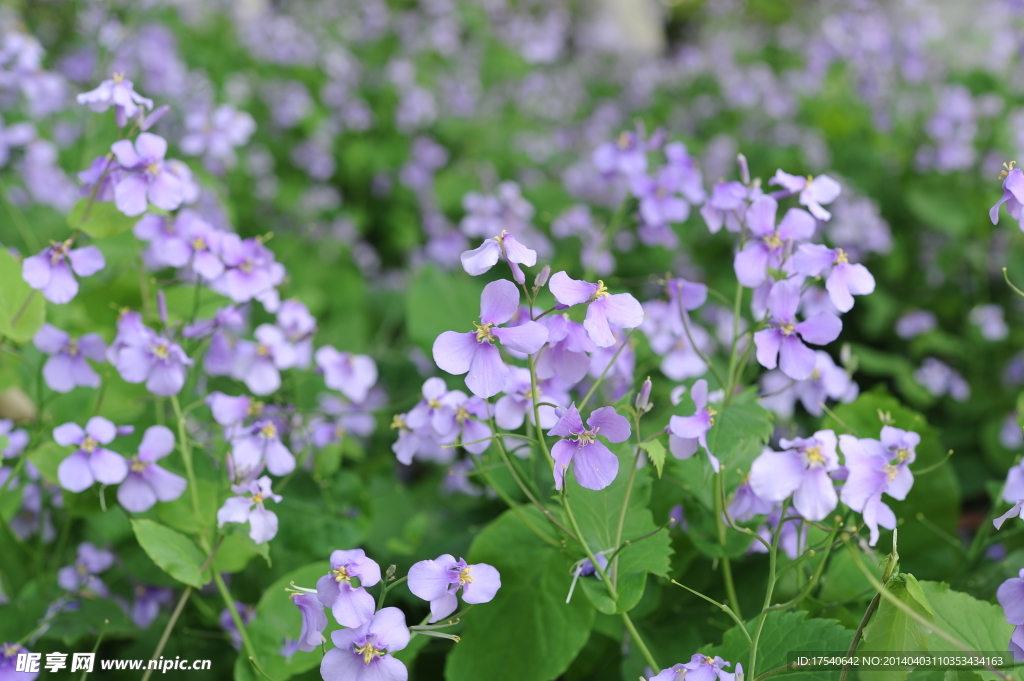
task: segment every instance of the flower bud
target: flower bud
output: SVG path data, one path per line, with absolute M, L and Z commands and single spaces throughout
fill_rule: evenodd
M 520 285 L 525 285 L 525 275 L 524 273 L 517 263 L 509 262 L 513 275 L 515 282 Z
M 545 265 L 540 272 L 536 275 L 534 286 L 539 289 L 545 286 L 551 273 L 551 269 L 550 265 Z
M 397 569 L 397 565 L 391 564 L 387 569 L 385 575 L 385 581 L 391 581 L 395 579 L 395 573 Z
M 653 408 L 653 404 L 649 402 L 652 388 L 652 382 L 649 376 L 647 377 L 636 397 L 635 402 L 635 407 L 640 414 L 648 412 Z
M 746 157 L 741 152 L 737 157 L 737 159 L 741 180 L 745 185 L 750 185 L 750 175 L 748 163 Z

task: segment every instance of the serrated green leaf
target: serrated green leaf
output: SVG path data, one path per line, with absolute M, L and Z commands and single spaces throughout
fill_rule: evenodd
M 120 212 L 113 202 L 104 202 L 92 201 L 86 217 L 86 209 L 90 203 L 90 198 L 83 198 L 78 201 L 68 215 L 67 220 L 68 227 L 73 230 L 78 229 L 92 237 L 98 239 L 116 236 L 130 230 L 139 219 L 136 217 L 129 217 Z
M 659 439 L 655 439 L 639 444 L 640 448 L 643 449 L 647 456 L 654 465 L 657 471 L 659 479 L 662 475 L 666 457 L 666 449 Z
M 767 614 L 759 641 L 756 670 L 749 670 L 750 645 L 738 625 L 725 632 L 722 645 L 704 652 L 709 655 L 719 655 L 734 666 L 738 663 L 743 664 L 746 678 L 751 678 L 788 664 L 792 653 L 838 652 L 847 650 L 853 636 L 853 630 L 845 628 L 837 620 L 814 618 L 807 619 L 805 612 L 784 612 L 774 611 Z M 830 671 L 794 671 L 786 673 L 784 678 L 799 681 L 832 681 L 836 676 Z M 756 626 L 756 619 L 746 623 L 747 630 L 752 633 Z
M 198 588 L 202 587 L 208 580 L 208 571 L 201 573 L 200 569 L 205 561 L 204 556 L 191 539 L 170 528 L 150 520 L 132 520 L 132 525 L 136 538 L 149 557 L 164 571 L 182 583 Z
M 494 599 L 484 607 L 476 608 L 465 616 L 461 642 L 448 655 L 445 671 L 446 681 L 550 681 L 564 672 L 586 643 L 594 616 L 594 609 L 586 598 L 575 596 L 568 605 L 565 601 L 571 582 L 569 566 L 560 549 L 542 540 L 525 522 L 545 532 L 550 525 L 540 513 L 532 508 L 521 507 L 508 510 L 474 538 L 467 560 L 472 563 L 482 562 L 495 566 L 501 575 L 502 585 Z
M 0 335 L 8 338 L 17 343 L 26 343 L 33 337 L 45 321 L 45 300 L 40 292 L 32 289 L 22 278 L 22 264 L 8 250 L 0 248 Z

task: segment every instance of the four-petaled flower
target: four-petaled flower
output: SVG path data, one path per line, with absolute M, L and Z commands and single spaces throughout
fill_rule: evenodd
M 403 662 L 393 657 L 392 653 L 400 651 L 408 645 L 411 635 L 407 626 L 404 613 L 396 607 L 386 607 L 371 616 L 364 624 L 332 632 L 331 638 L 336 647 L 324 654 L 320 670 L 323 681 L 406 681 L 409 673 Z
M 882 494 L 886 493 L 897 500 L 903 500 L 913 484 L 913 476 L 908 466 L 914 458 L 908 450 L 893 451 L 881 441 L 873 439 L 858 439 L 850 435 L 840 435 L 839 442 L 849 474 L 840 491 L 840 498 L 851 509 L 861 513 L 870 532 L 869 544 L 874 547 L 879 537 L 878 525 L 888 529 L 895 528 L 896 518 L 891 508 L 882 501 Z
M 168 142 L 159 136 L 151 133 L 140 133 L 135 142 L 125 139 L 114 143 L 111 148 L 122 170 L 127 171 L 117 183 L 114 190 L 116 207 L 125 215 L 134 216 L 143 214 L 150 203 L 164 211 L 173 211 L 180 207 L 185 198 L 185 191 L 181 179 L 164 165 Z
M 807 207 L 811 214 L 818 220 L 827 221 L 831 218 L 831 213 L 823 208 L 821 204 L 828 204 L 835 200 L 841 192 L 841 188 L 839 184 L 827 175 L 820 175 L 816 177 L 804 177 L 791 175 L 778 169 L 770 184 L 783 187 L 789 194 L 799 193 L 799 203 Z
M 501 257 L 505 258 L 513 272 L 515 280 L 521 284 L 525 281 L 525 277 L 519 265 L 525 265 L 532 268 L 536 263 L 537 253 L 518 241 L 514 235 L 510 234 L 505 229 L 500 234 L 487 240 L 477 248 L 463 252 L 461 256 L 461 260 L 464 270 L 469 274 L 474 276 L 482 274 L 490 270 Z
M 781 452 L 767 451 L 753 461 L 750 476 L 750 486 L 759 498 L 772 502 L 780 502 L 793 494 L 793 507 L 807 520 L 816 521 L 824 519 L 837 505 L 838 497 L 829 473 L 839 468 L 839 459 L 836 451 L 837 439 L 833 430 L 817 431 L 811 438 L 780 439 Z
M 720 468 L 719 460 L 709 449 L 706 439 L 707 433 L 715 423 L 716 410 L 708 404 L 708 389 L 706 380 L 700 379 L 694 383 L 691 393 L 696 409 L 695 413 L 690 416 L 672 416 L 668 429 L 670 434 L 669 441 L 670 451 L 678 459 L 688 459 L 697 451 L 698 445 L 704 448 L 714 471 L 718 472 Z
M 791 279 L 774 283 L 768 296 L 769 328 L 754 333 L 757 361 L 766 368 L 773 369 L 777 366 L 788 376 L 795 380 L 805 380 L 811 376 L 815 367 L 815 354 L 803 341 L 818 345 L 830 343 L 837 338 L 842 328 L 842 322 L 834 314 L 822 312 L 801 322 L 796 322 L 796 314 L 800 299 L 800 285 Z
M 62 461 L 58 468 L 58 479 L 62 487 L 72 492 L 82 492 L 97 481 L 106 485 L 118 484 L 124 480 L 128 473 L 128 464 L 122 456 L 105 448 L 118 435 L 116 426 L 105 418 L 97 416 L 91 418 L 84 429 L 75 423 L 66 423 L 54 429 L 53 437 L 57 444 L 64 446 L 78 445 L 78 448 Z
M 602 281 L 595 283 L 571 279 L 563 270 L 552 275 L 549 284 L 549 289 L 559 304 L 569 307 L 581 304 L 589 303 L 584 323 L 584 327 L 592 341 L 599 347 L 609 347 L 615 344 L 616 340 L 610 325 L 623 329 L 631 329 L 640 325 L 644 318 L 644 311 L 639 302 L 629 293 L 610 294 Z
M 22 277 L 34 289 L 41 290 L 44 297 L 52 303 L 63 304 L 70 302 L 78 293 L 79 285 L 74 275 L 82 277 L 91 276 L 105 267 L 104 256 L 97 247 L 92 246 L 71 250 L 72 239 L 61 242 L 51 242 L 51 246 L 44 249 L 39 254 L 25 258 L 23 262 Z
M 139 108 L 153 109 L 153 101 L 135 92 L 132 81 L 125 79 L 123 73 L 114 73 L 110 79 L 102 81 L 98 87 L 93 90 L 77 95 L 77 102 L 88 106 L 93 112 L 104 112 L 114 105 L 117 125 L 123 128 L 129 119 L 134 118 L 139 112 Z
M 447 331 L 439 335 L 433 344 L 433 356 L 438 368 L 455 375 L 467 374 L 466 385 L 476 395 L 482 398 L 492 397 L 503 389 L 509 375 L 509 369 L 502 359 L 499 350 L 495 344 L 496 340 L 513 350 L 527 354 L 536 353 L 548 339 L 548 329 L 535 321 L 527 321 L 515 327 L 499 327 L 514 317 L 518 311 L 520 295 L 515 283 L 507 280 L 498 280 L 487 284 L 481 295 L 481 324 L 473 323 L 477 330 L 465 333 Z
M 410 591 L 419 598 L 430 602 L 431 616 L 428 622 L 433 623 L 453 613 L 458 606 L 457 593 L 461 588 L 463 601 L 469 604 L 485 603 L 491 601 L 501 585 L 499 572 L 493 567 L 484 563 L 470 565 L 463 559 L 455 560 L 451 554 L 445 554 L 434 560 L 426 560 L 415 563 L 409 570 L 408 583 Z
M 130 459 L 128 474 L 118 489 L 117 497 L 122 507 L 131 512 L 141 513 L 152 507 L 157 501 L 168 502 L 180 497 L 188 485 L 185 479 L 164 469 L 155 462 L 170 454 L 174 450 L 175 440 L 173 433 L 166 426 L 156 425 L 147 429 L 144 435 L 137 454 Z
M 377 585 L 381 578 L 380 566 L 359 549 L 333 551 L 330 557 L 330 571 L 317 581 L 317 597 L 324 606 L 330 608 L 337 622 L 345 627 L 358 627 L 370 621 L 374 616 L 375 599 L 366 591 L 365 587 Z M 358 579 L 359 586 L 352 586 L 351 579 Z
M 813 235 L 816 223 L 813 217 L 804 210 L 796 208 L 790 208 L 776 227 L 775 221 L 778 204 L 774 198 L 764 195 L 756 199 L 749 207 L 746 214 L 746 223 L 751 236 L 742 250 L 734 258 L 734 270 L 737 278 L 742 285 L 749 287 L 758 287 L 766 281 L 768 268 L 779 269 L 783 262 L 787 247 L 793 242 L 808 239 Z
M 797 251 L 793 258 L 793 268 L 800 274 L 816 277 L 827 271 L 826 288 L 832 302 L 840 312 L 846 312 L 853 308 L 854 301 L 852 295 L 867 295 L 875 290 L 875 280 L 868 270 L 861 264 L 850 263 L 846 252 L 841 248 L 831 249 L 821 244 L 804 244 Z
M 555 461 L 554 476 L 556 489 L 561 490 L 569 466 L 573 461 L 576 479 L 582 487 L 593 490 L 600 490 L 611 484 L 617 476 L 619 465 L 618 457 L 597 439 L 599 435 L 614 443 L 621 443 L 629 438 L 631 430 L 628 420 L 617 413 L 614 407 L 609 406 L 598 408 L 592 412 L 585 427 L 577 407 L 573 403 L 547 435 L 566 438 L 558 441 L 550 450 Z
M 217 516 L 218 526 L 222 526 L 226 523 L 250 523 L 250 538 L 257 544 L 269 541 L 276 535 L 278 528 L 278 518 L 273 512 L 266 509 L 264 504 L 268 499 L 280 503 L 282 499 L 281 495 L 274 494 L 271 489 L 271 479 L 265 475 L 256 480 L 252 481 L 245 485 L 233 485 L 231 489 L 237 496 L 229 497 L 218 511 Z
M 50 356 L 43 367 L 43 377 L 48 387 L 57 392 L 66 393 L 78 386 L 97 388 L 100 384 L 100 377 L 87 361 L 103 362 L 105 358 L 106 346 L 101 336 L 94 333 L 86 334 L 77 339 L 73 339 L 65 332 L 49 324 L 44 324 L 34 336 L 33 343 L 40 351 Z

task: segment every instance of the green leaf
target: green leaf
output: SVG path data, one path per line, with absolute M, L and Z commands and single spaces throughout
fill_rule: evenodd
M 45 321 L 45 301 L 41 293 L 32 289 L 22 278 L 22 263 L 5 249 L 0 249 L 0 336 L 5 336 L 17 343 L 26 343 L 32 338 Z
M 68 454 L 70 449 L 51 441 L 45 443 L 28 454 L 29 460 L 39 471 L 43 477 L 49 482 L 54 484 L 58 484 L 57 472 L 60 463 Z
M 861 650 L 875 652 L 923 652 L 929 650 L 929 630 L 902 610 L 883 597 L 880 601 L 878 608 L 865 629 Z M 886 583 L 885 588 L 902 603 L 909 606 L 917 613 L 928 620 L 932 619 L 930 607 L 916 580 L 912 575 L 901 574 L 893 577 Z M 908 671 L 878 670 L 878 678 L 884 680 L 906 679 Z M 911 580 L 915 587 L 909 587 Z
M 199 571 L 206 559 L 193 541 L 173 529 L 149 520 L 132 520 L 132 526 L 138 541 L 149 557 L 162 569 L 171 576 L 183 583 L 200 589 L 209 580 Z
M 707 436 L 709 450 L 720 460 L 722 468 L 726 475 L 727 489 L 731 489 L 737 485 L 749 469 L 752 462 L 761 452 L 773 432 L 773 415 L 757 403 L 755 390 L 748 390 L 736 398 L 729 406 L 722 409 L 715 417 L 715 422 Z
M 200 517 L 197 517 L 193 508 L 191 492 L 187 491 L 175 500 L 158 504 L 156 508 L 158 517 L 167 525 L 180 531 L 192 534 L 199 534 L 206 529 L 213 527 L 215 523 L 218 497 L 217 485 L 212 481 L 200 477 L 196 482 L 199 501 L 199 509 Z
M 425 347 L 431 347 L 438 335 L 448 330 L 471 331 L 473 322 L 480 316 L 479 304 L 481 288 L 475 279 L 454 275 L 443 274 L 428 265 L 417 273 L 410 284 L 406 300 L 406 322 L 409 335 L 413 341 Z
M 759 641 L 756 672 L 760 675 L 788 664 L 791 653 L 836 652 L 848 650 L 854 632 L 833 619 L 806 618 L 806 612 L 784 612 L 774 611 L 767 614 Z M 722 645 L 707 652 L 710 656 L 719 655 L 734 666 L 739 663 L 747 667 L 750 653 L 749 643 L 737 625 L 724 633 Z M 800 681 L 832 681 L 836 676 L 830 671 L 786 672 L 785 678 Z M 752 633 L 756 627 L 756 619 L 746 623 L 747 630 Z M 745 669 L 746 678 L 754 678 L 753 670 Z
M 259 547 L 247 534 L 247 527 L 232 524 L 232 530 L 225 535 L 214 559 L 214 568 L 223 573 L 236 573 L 242 571 L 248 564 L 260 551 Z M 262 546 L 266 546 L 266 542 Z
M 585 592 L 599 610 L 607 614 L 626 612 L 633 608 L 643 595 L 647 572 L 667 578 L 670 569 L 671 541 L 667 530 L 639 539 L 653 532 L 658 528 L 648 507 L 651 495 L 651 476 L 647 469 L 636 470 L 634 479 L 630 480 L 630 472 L 634 469 L 635 459 L 629 451 L 631 447 L 618 446 L 619 472 L 614 482 L 607 488 L 597 491 L 582 488 L 571 478 L 567 483 L 571 506 L 584 538 L 593 553 L 603 552 L 607 557 L 617 548 L 616 539 L 623 505 L 629 495 L 621 536 L 622 542 L 640 539 L 622 549 L 617 556 L 618 570 L 619 602 L 613 603 L 605 587 L 595 578 L 583 578 Z
M 931 607 L 936 625 L 977 652 L 1005 652 L 1015 625 L 1007 623 L 1002 609 L 999 605 L 979 600 L 965 593 L 953 591 L 947 584 L 922 580 L 920 587 Z M 958 651 L 960 650 L 932 632 L 928 632 L 927 649 L 934 652 Z M 987 681 L 999 679 L 996 675 L 984 669 L 972 670 Z
M 129 217 L 120 212 L 113 202 L 103 202 L 93 201 L 87 217 L 83 222 L 85 212 L 90 203 L 90 198 L 83 198 L 78 201 L 72 209 L 67 218 L 68 227 L 73 230 L 78 229 L 96 239 L 111 237 L 124 233 L 131 229 L 139 218 Z
M 666 458 L 666 449 L 659 439 L 641 443 L 639 446 L 646 454 L 655 467 L 659 478 L 662 476 L 664 466 Z
M 550 526 L 543 516 L 532 508 L 520 507 L 507 511 L 475 537 L 467 559 L 472 563 L 483 562 L 494 566 L 501 575 L 502 585 L 493 601 L 465 615 L 461 642 L 448 655 L 445 671 L 446 681 L 549 681 L 563 674 L 588 640 L 595 611 L 586 598 L 574 597 L 569 604 L 565 603 L 571 581 L 569 566 L 560 549 L 542 540 L 526 522 L 541 532 L 547 531 Z

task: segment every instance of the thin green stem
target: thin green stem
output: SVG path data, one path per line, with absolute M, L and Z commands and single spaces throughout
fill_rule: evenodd
M 846 654 L 850 656 L 854 654 L 866 627 L 874 613 L 877 609 L 881 598 L 881 594 L 876 592 L 859 623 Z M 849 675 L 850 669 L 850 665 L 844 665 L 840 677 L 840 681 L 846 681 Z
M 620 614 L 632 639 L 636 644 L 647 663 L 653 670 L 656 676 L 661 670 L 661 669 L 643 640 L 628 614 L 624 612 Z
M 93 656 L 95 656 L 108 628 L 109 620 L 105 619 L 101 630 L 91 652 Z M 88 669 L 83 671 L 79 681 L 85 681 L 89 673 Z
M 193 463 L 191 445 L 186 428 L 185 419 L 177 395 L 173 395 L 170 399 L 176 418 L 177 424 L 179 448 L 185 468 L 191 495 L 194 515 L 197 521 L 201 521 L 200 503 Z
M 621 509 L 619 515 L 614 542 L 613 544 L 616 548 L 616 552 L 611 562 L 612 570 L 612 578 L 617 588 L 618 564 L 618 548 L 621 544 L 624 527 L 632 490 L 642 450 L 637 446 L 633 464 L 631 468 Z M 639 441 L 639 418 L 636 419 L 637 437 Z
M 489 486 L 496 491 L 499 496 L 506 504 L 511 509 L 515 512 L 527 527 L 531 529 L 534 533 L 546 543 L 551 546 L 560 548 L 559 543 L 549 535 L 536 526 L 524 511 L 522 505 L 517 503 L 509 496 L 505 490 L 496 484 L 488 469 L 484 467 L 482 461 L 474 454 L 467 451 L 476 465 L 476 469 L 482 473 Z
M 156 648 L 150 659 L 155 660 L 159 658 L 179 617 L 191 595 L 192 591 L 192 587 L 188 585 L 179 599 L 163 632 Z M 141 681 L 148 681 L 153 671 L 152 667 L 148 667 Z
M 243 645 L 250 659 L 255 663 L 258 659 L 254 648 L 249 637 L 246 626 L 239 613 L 233 597 L 227 587 L 219 571 L 213 569 L 213 578 L 237 629 L 241 637 Z
M 749 660 L 749 676 L 755 676 L 757 656 L 757 648 L 767 615 L 769 611 L 777 577 L 776 571 L 778 548 L 783 527 L 786 521 L 786 507 L 785 502 L 781 511 L 779 524 L 775 529 L 771 549 L 769 553 L 769 574 L 763 606 L 751 642 L 751 650 Z
M 608 372 L 615 363 L 622 352 L 628 343 L 635 329 L 631 329 L 625 336 L 622 343 L 598 378 L 585 396 L 577 410 L 582 412 L 597 389 L 603 381 Z
M 728 605 L 717 601 L 673 579 L 670 582 L 685 589 L 693 594 L 714 605 L 724 612 L 729 615 L 738 626 L 740 630 L 749 642 L 752 642 L 751 637 L 744 623 Z
M 828 544 L 823 555 L 822 559 L 816 568 L 809 581 L 794 598 L 789 601 L 771 606 L 771 610 L 784 610 L 798 604 L 808 596 L 820 579 L 828 562 L 832 549 L 839 543 L 833 541 L 836 535 L 842 526 L 842 518 L 836 517 L 836 523 L 827 540 Z M 804 556 L 813 555 L 813 552 L 809 551 Z
M 723 519 L 724 513 L 724 470 L 716 474 L 714 499 L 716 526 L 719 544 L 723 549 L 723 556 L 721 560 L 723 577 L 727 595 L 730 605 L 739 617 L 743 617 L 735 587 L 731 567 L 731 560 L 724 555 L 727 540 L 725 523 Z
M 720 388 L 725 390 L 727 386 L 721 375 L 712 363 L 709 357 L 703 352 L 695 341 L 691 331 L 688 314 L 683 304 L 681 294 L 677 293 L 676 297 L 679 314 L 682 320 L 685 332 L 691 346 L 705 364 L 718 383 Z

